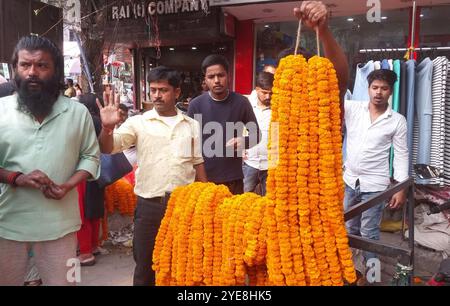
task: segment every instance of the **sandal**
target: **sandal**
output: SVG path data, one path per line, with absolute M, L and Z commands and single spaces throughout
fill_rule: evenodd
M 80 261 L 80 265 L 83 266 L 91 266 L 95 264 L 96 262 L 95 257 L 94 255 L 88 256 L 90 257 L 82 258 L 85 256 L 81 255 L 77 257 Z
M 40 279 L 36 279 L 38 280 L 26 281 L 24 282 L 24 286 L 41 286 L 42 284 L 42 280 Z

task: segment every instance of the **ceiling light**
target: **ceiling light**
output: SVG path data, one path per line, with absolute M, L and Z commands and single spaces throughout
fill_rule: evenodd
M 423 18 L 424 16 L 424 14 L 420 14 L 420 17 Z
M 169 48 L 170 51 L 174 51 L 176 49 L 172 47 Z
M 194 46 L 190 49 L 194 50 L 197 50 L 197 47 Z
M 267 24 L 263 27 L 267 28 L 270 28 L 270 25 Z
M 384 20 L 388 19 L 388 17 L 384 16 L 382 16 L 381 19 Z
M 352 22 L 354 21 L 354 18 L 348 18 L 347 21 Z

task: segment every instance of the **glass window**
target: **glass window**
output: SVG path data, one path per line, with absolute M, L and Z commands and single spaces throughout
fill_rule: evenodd
M 330 28 L 334 36 L 343 49 L 347 56 L 351 70 L 351 81 L 348 88 L 353 88 L 353 82 L 356 71 L 356 65 L 369 59 L 402 58 L 405 52 L 389 52 L 365 54 L 359 53 L 360 49 L 387 48 L 406 48 L 409 31 L 409 9 L 398 9 L 400 10 L 382 11 L 380 22 L 368 23 L 366 15 L 332 17 L 330 20 Z M 256 24 L 257 37 L 255 67 L 255 75 L 263 69 L 264 65 L 273 63 L 276 59 L 279 52 L 295 44 L 298 22 L 296 21 L 262 24 Z M 315 33 L 305 27 L 302 27 L 301 42 L 300 46 L 315 54 L 317 53 Z
M 420 14 L 420 36 L 419 47 L 450 47 L 450 24 L 448 20 L 450 15 L 450 5 L 444 5 L 446 6 L 422 7 Z M 429 56 L 429 57 L 434 58 L 437 56 L 446 56 L 450 59 L 450 50 L 430 50 L 432 51 L 419 52 L 419 59 Z

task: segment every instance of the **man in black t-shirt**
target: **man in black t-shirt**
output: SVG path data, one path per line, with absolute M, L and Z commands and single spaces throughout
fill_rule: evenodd
M 258 125 L 251 105 L 247 98 L 229 90 L 228 79 L 229 64 L 225 57 L 215 54 L 205 58 L 202 64 L 202 68 L 209 91 L 193 99 L 189 104 L 188 115 L 199 121 L 202 128 L 203 144 L 202 150 L 208 181 L 226 185 L 234 195 L 243 193 L 242 152 L 258 143 L 260 138 Z M 245 128 L 248 132 L 248 136 L 242 137 Z

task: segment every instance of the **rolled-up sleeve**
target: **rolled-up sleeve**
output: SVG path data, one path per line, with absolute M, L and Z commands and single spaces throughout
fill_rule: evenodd
M 400 121 L 396 132 L 393 137 L 394 155 L 393 168 L 394 166 L 394 178 L 397 182 L 401 182 L 405 180 L 409 177 L 408 173 L 409 161 L 409 156 L 407 144 L 407 129 L 406 120 L 402 117 Z
M 100 150 L 94 127 L 93 121 L 88 112 L 85 113 L 84 124 L 82 130 L 82 138 L 80 152 L 80 158 L 76 170 L 84 170 L 90 173 L 92 177 L 91 176 L 90 180 L 96 180 L 100 175 L 100 162 L 99 158 L 100 154 Z

